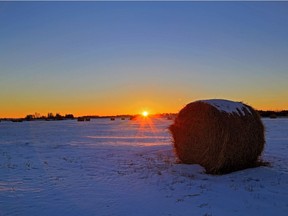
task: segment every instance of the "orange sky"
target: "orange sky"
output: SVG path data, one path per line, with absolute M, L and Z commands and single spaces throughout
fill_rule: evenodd
M 40 113 L 42 115 L 46 116 L 48 112 L 59 113 L 63 115 L 72 113 L 76 116 L 89 115 L 108 115 L 131 114 L 137 114 L 141 113 L 145 110 L 152 114 L 169 112 L 176 113 L 187 104 L 195 100 L 204 99 L 208 99 L 208 97 L 191 98 L 190 100 L 186 97 L 180 98 L 175 95 L 167 98 L 160 99 L 156 96 L 150 96 L 151 99 L 145 98 L 134 98 L 136 99 L 129 98 L 125 99 L 125 95 L 122 97 L 116 98 L 108 97 L 105 99 L 97 101 L 92 99 L 81 99 L 73 101 L 55 99 L 51 101 L 46 101 L 44 97 L 42 100 L 33 100 L 33 98 L 24 100 L 14 100 L 1 109 L 1 118 L 10 117 L 24 117 L 28 114 Z M 278 107 L 288 107 L 287 102 L 281 101 L 265 100 L 267 99 L 258 100 L 251 98 L 243 101 L 235 98 L 236 101 L 242 101 L 252 106 L 257 109 L 268 110 L 282 110 Z

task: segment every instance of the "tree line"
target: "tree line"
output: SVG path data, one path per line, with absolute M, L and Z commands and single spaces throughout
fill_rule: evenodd
M 283 117 L 288 117 L 288 110 L 276 111 L 271 111 L 267 110 L 269 111 L 258 110 L 259 115 L 262 117 L 274 118 Z
M 64 116 L 58 113 L 55 114 L 55 115 L 52 113 L 48 113 L 47 116 L 42 116 L 35 114 L 34 115 L 30 114 L 26 115 L 27 116 L 23 119 L 27 121 L 38 120 L 48 120 L 46 121 L 53 120 L 62 120 L 73 119 L 75 118 L 73 114 L 65 114 Z
M 44 120 L 48 121 L 57 120 L 68 120 L 77 119 L 73 114 L 68 114 L 62 115 L 58 113 L 54 114 L 52 113 L 48 113 L 47 116 L 42 116 L 38 113 L 34 113 L 36 114 L 29 114 L 24 118 L 4 118 L 0 119 L 0 121 L 2 120 L 20 122 L 24 120 L 25 121 Z M 288 110 L 276 111 L 270 111 L 272 110 L 265 111 L 261 110 L 257 110 L 260 116 L 264 118 L 282 118 L 284 117 L 288 118 Z M 77 118 L 79 119 L 84 118 L 84 119 L 105 118 L 112 118 L 110 117 L 117 118 L 119 117 L 124 118 L 134 118 L 138 116 L 136 115 L 126 115 L 106 116 L 98 116 L 92 115 L 94 116 L 82 116 Z M 165 118 L 173 120 L 177 115 L 176 113 L 160 113 L 162 114 L 151 115 L 151 117 L 156 117 Z

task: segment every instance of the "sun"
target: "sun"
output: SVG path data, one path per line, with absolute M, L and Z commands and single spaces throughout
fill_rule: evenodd
M 147 111 L 143 111 L 142 114 L 143 117 L 147 117 L 149 114 Z

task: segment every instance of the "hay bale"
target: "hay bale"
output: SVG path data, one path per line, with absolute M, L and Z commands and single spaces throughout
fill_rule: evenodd
M 194 164 L 200 164 L 205 168 L 207 173 L 214 174 L 222 174 L 256 166 L 259 157 L 263 150 L 265 141 L 264 134 L 264 127 L 258 113 L 251 107 L 245 104 L 226 100 L 215 99 L 211 100 L 196 101 L 185 106 L 179 113 L 174 122 L 169 128 L 174 140 L 174 148 L 178 157 L 183 163 Z

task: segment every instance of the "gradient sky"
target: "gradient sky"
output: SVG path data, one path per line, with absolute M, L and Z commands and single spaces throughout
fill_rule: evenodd
M 49 112 L 62 114 L 71 113 L 75 115 L 97 115 L 136 114 L 145 109 L 153 113 L 166 112 L 177 112 L 186 104 L 198 99 L 222 98 L 245 102 L 258 109 L 270 109 L 277 110 L 288 109 L 288 2 L 0 2 L 0 117 L 21 117 L 38 112 L 45 116 Z

